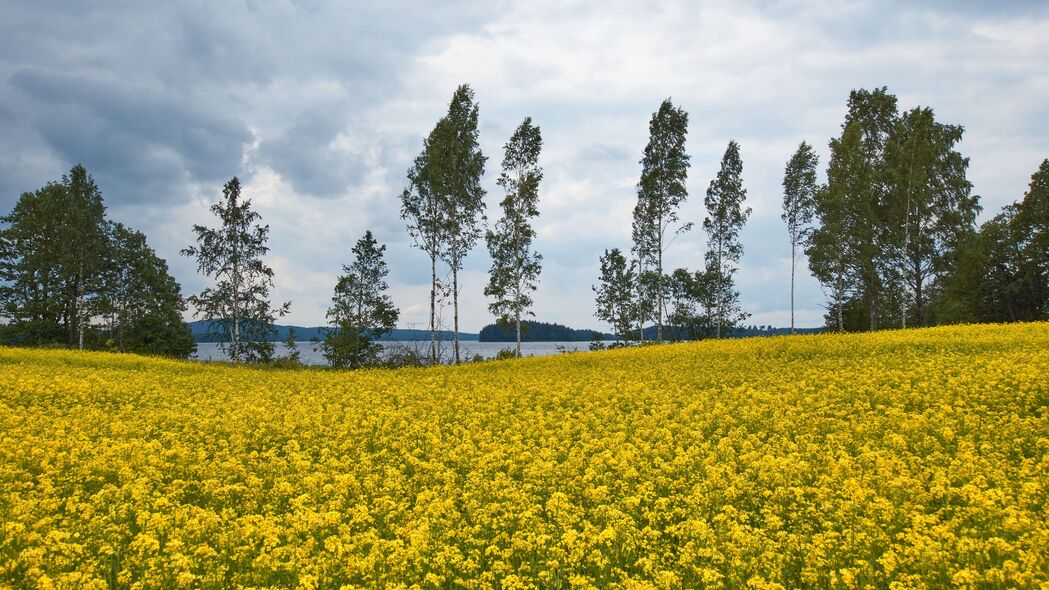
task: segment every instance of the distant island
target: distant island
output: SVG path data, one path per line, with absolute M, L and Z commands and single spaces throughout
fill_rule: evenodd
M 548 323 L 528 320 L 522 322 L 522 342 L 579 342 L 593 340 L 595 334 L 601 335 L 601 339 L 613 340 L 617 339 L 614 335 L 587 329 L 575 329 L 556 323 Z M 480 342 L 516 342 L 516 333 L 513 326 L 503 326 L 499 324 L 489 324 L 482 328 L 478 338 Z
M 309 327 L 285 325 L 275 325 L 276 333 L 274 341 L 285 341 L 288 337 L 289 330 L 294 329 L 296 341 L 304 342 L 316 339 L 322 341 L 330 328 L 326 326 L 316 327 Z M 430 340 L 430 330 L 410 329 L 398 329 L 383 335 L 382 341 L 418 341 L 425 342 Z M 219 341 L 215 337 L 208 334 L 209 320 L 198 320 L 192 322 L 188 322 L 194 341 L 198 343 L 209 343 Z M 441 330 L 436 333 L 440 341 L 451 341 L 453 337 L 452 331 Z M 460 341 L 478 341 L 479 335 L 475 333 L 461 333 L 459 335 Z

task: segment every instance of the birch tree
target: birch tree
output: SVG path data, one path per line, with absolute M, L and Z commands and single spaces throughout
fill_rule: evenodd
M 439 250 L 450 268 L 452 278 L 451 291 L 453 307 L 453 356 L 455 364 L 460 362 L 459 324 L 459 275 L 465 258 L 482 236 L 482 225 L 484 221 L 485 191 L 481 185 L 486 158 L 480 150 L 478 125 L 479 109 L 474 100 L 474 91 L 466 84 L 458 87 L 450 103 L 447 116 L 437 125 L 436 146 L 430 163 L 435 165 L 437 196 L 443 210 L 441 218 L 443 222 L 442 233 L 445 247 Z
M 542 178 L 542 169 L 538 163 L 542 142 L 540 130 L 529 117 L 522 122 L 504 148 L 504 158 L 498 184 L 507 193 L 501 203 L 503 216 L 485 236 L 492 261 L 489 283 L 485 289 L 485 295 L 494 298 L 488 309 L 499 318 L 501 323 L 513 322 L 516 335 L 515 355 L 521 358 L 521 315 L 529 315 L 532 302 L 531 294 L 537 288 L 542 256 L 532 250 L 532 242 L 536 234 L 530 220 L 538 215 L 538 188 Z
M 635 207 L 633 227 L 634 249 L 639 260 L 641 271 L 638 278 L 646 278 L 651 284 L 649 288 L 638 288 L 643 300 L 647 293 L 654 301 L 639 301 L 641 309 L 652 308 L 657 324 L 657 341 L 663 340 L 663 320 L 666 315 L 667 280 L 663 268 L 663 257 L 674 236 L 689 230 L 691 223 L 675 227 L 679 220 L 677 211 L 687 197 L 686 181 L 690 158 L 685 149 L 688 115 L 683 109 L 674 106 L 669 98 L 662 102 L 658 111 L 653 114 L 649 125 L 650 137 L 643 156 L 641 178 L 637 186 L 638 201 Z
M 252 209 L 250 200 L 241 198 L 241 185 L 236 176 L 224 185 L 222 198 L 209 209 L 221 222 L 217 228 L 193 225 L 198 244 L 182 249 L 181 254 L 197 259 L 198 272 L 213 280 L 215 284 L 186 299 L 194 306 L 196 317 L 210 320 L 209 332 L 216 337 L 222 350 L 226 352 L 233 362 L 268 362 L 273 356 L 274 347 L 272 340 L 276 335 L 274 324 L 276 317 L 285 315 L 290 307 L 289 301 L 276 308 L 271 307 L 269 299 L 274 273 L 262 259 L 270 250 L 267 245 L 269 226 L 260 224 L 261 216 Z
M 787 164 L 783 181 L 784 194 L 782 218 L 787 226 L 791 249 L 791 274 L 790 293 L 791 315 L 791 334 L 795 333 L 795 276 L 798 251 L 803 248 L 808 236 L 811 232 L 811 224 L 815 211 L 814 199 L 817 188 L 816 170 L 819 158 L 810 145 L 803 141 Z
M 730 141 L 722 159 L 719 171 L 708 187 L 705 200 L 707 215 L 702 224 L 708 235 L 707 267 L 714 293 L 715 312 L 714 317 L 715 337 L 720 338 L 724 328 L 731 328 L 747 316 L 739 307 L 733 279 L 743 252 L 739 235 L 752 209 L 743 206 L 747 194 L 742 184 L 742 164 L 738 143 Z

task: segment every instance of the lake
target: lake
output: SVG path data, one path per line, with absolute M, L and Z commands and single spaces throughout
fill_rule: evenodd
M 522 356 L 543 356 L 557 354 L 559 345 L 568 351 L 586 351 L 589 347 L 589 342 L 522 342 Z M 504 348 L 513 348 L 515 343 L 495 342 L 460 341 L 460 355 L 463 360 L 468 360 L 479 354 L 486 359 L 494 357 Z M 319 344 L 307 341 L 296 343 L 303 363 L 311 365 L 322 365 L 327 364 Z M 218 343 L 197 343 L 197 353 L 192 358 L 199 360 L 229 360 L 227 356 L 220 350 Z M 379 341 L 384 348 L 405 347 L 416 349 L 425 355 L 429 349 L 429 341 L 403 341 L 385 342 Z M 450 358 L 452 348 L 450 342 L 441 342 L 443 358 Z M 275 355 L 282 356 L 287 354 L 287 349 L 284 343 L 279 342 L 275 343 Z

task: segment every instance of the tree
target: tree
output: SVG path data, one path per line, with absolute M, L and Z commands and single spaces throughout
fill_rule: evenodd
M 10 213 L 0 219 L 7 227 L 0 230 L 0 314 L 8 323 L 5 340 L 13 344 L 35 346 L 51 343 L 71 344 L 68 324 L 74 319 L 67 314 L 74 308 L 68 298 L 67 278 L 62 264 L 65 202 L 65 186 L 59 183 L 53 182 L 32 193 L 23 193 Z
M 110 224 L 109 253 L 104 277 L 106 286 L 101 294 L 104 315 L 109 317 L 109 337 L 112 348 L 121 352 L 131 352 L 187 358 L 197 348 L 191 333 L 182 318 L 186 305 L 178 284 L 169 273 L 167 263 L 147 244 L 145 235 L 118 223 Z
M 195 316 L 210 320 L 209 333 L 217 337 L 221 349 L 227 353 L 232 361 L 262 362 L 272 360 L 274 348 L 272 341 L 276 334 L 274 326 L 275 317 L 285 315 L 290 307 L 289 301 L 274 310 L 268 298 L 273 284 L 273 271 L 262 259 L 268 252 L 269 225 L 260 225 L 261 216 L 251 209 L 251 200 L 241 198 L 241 186 L 236 176 L 223 187 L 223 197 L 209 209 L 221 222 L 217 229 L 194 224 L 197 244 L 181 250 L 183 255 L 197 259 L 198 271 L 214 281 L 214 285 L 206 288 L 198 295 L 189 296 L 188 301 L 195 307 Z
M 1032 321 L 1049 318 L 1049 281 L 1047 239 L 1049 224 L 1049 160 L 1045 160 L 1032 177 L 1030 185 L 1022 201 L 1005 206 L 1001 213 L 983 224 L 977 232 L 967 237 L 951 259 L 950 270 L 936 279 L 940 286 L 936 308 L 937 320 L 945 322 L 1001 322 Z
M 482 229 L 485 191 L 481 185 L 486 158 L 480 151 L 478 126 L 479 108 L 474 102 L 474 91 L 466 84 L 458 87 L 450 103 L 447 116 L 437 125 L 436 165 L 437 194 L 443 209 L 443 234 L 445 245 L 441 252 L 450 268 L 452 276 L 451 292 L 453 303 L 453 354 L 456 365 L 460 362 L 458 297 L 459 293 L 458 273 L 462 268 L 463 260 L 482 235 Z
M 684 268 L 677 268 L 668 277 L 669 289 L 668 323 L 675 330 L 674 339 L 698 340 L 712 335 L 713 316 L 716 305 L 713 286 L 710 275 L 703 270 L 691 272 Z
M 806 253 L 813 276 L 819 281 L 827 296 L 830 319 L 827 323 L 842 332 L 845 328 L 845 309 L 851 289 L 855 288 L 855 270 L 850 258 L 851 252 L 848 241 L 850 219 L 849 202 L 862 188 L 863 176 L 858 172 L 866 165 L 860 150 L 861 130 L 858 124 L 853 123 L 847 126 L 840 139 L 832 139 L 830 143 L 831 157 L 827 172 L 828 185 L 818 190 L 814 196 L 814 211 L 818 224 L 810 235 Z
M 790 290 L 791 312 L 791 333 L 795 333 L 795 306 L 794 302 L 796 261 L 799 248 L 804 246 L 811 232 L 811 225 L 815 212 L 815 196 L 817 188 L 816 168 L 818 164 L 818 157 L 810 145 L 803 141 L 786 166 L 783 182 L 784 193 L 782 218 L 787 226 L 791 247 L 791 283 Z
M 353 258 L 352 264 L 343 266 L 343 275 L 339 277 L 327 316 L 332 326 L 323 343 L 323 353 L 331 366 L 341 368 L 358 368 L 379 365 L 382 346 L 374 342 L 395 328 L 399 313 L 387 292 L 388 286 L 386 281 L 389 271 L 383 257 L 385 245 L 380 246 L 369 230 L 352 248 Z
M 637 313 L 633 290 L 636 279 L 636 263 L 627 261 L 620 250 L 616 249 L 606 250 L 600 258 L 600 271 L 599 284 L 594 286 L 596 310 L 595 317 L 608 323 L 619 338 L 626 340 L 632 328 Z
M 637 186 L 638 200 L 634 210 L 633 233 L 635 251 L 638 257 L 642 276 L 648 277 L 652 284 L 650 289 L 640 289 L 641 293 L 649 292 L 654 299 L 652 303 L 641 301 L 640 308 L 654 307 L 657 324 L 657 340 L 661 342 L 663 334 L 663 321 L 666 311 L 666 280 L 663 269 L 663 256 L 669 244 L 667 233 L 679 221 L 677 210 L 687 197 L 686 182 L 690 159 L 685 150 L 688 116 L 683 109 L 674 107 L 669 97 L 663 101 L 658 111 L 652 115 L 649 127 L 650 137 L 643 156 L 641 178 Z M 690 229 L 692 224 L 684 224 L 672 232 L 677 235 Z
M 966 178 L 968 159 L 961 156 L 953 147 L 962 139 L 963 130 L 960 126 L 946 125 L 936 122 L 931 108 L 914 108 L 900 118 L 885 151 L 886 168 L 890 183 L 890 191 L 886 206 L 886 233 L 885 246 L 890 249 L 893 265 L 891 275 L 899 278 L 905 288 L 904 307 L 901 311 L 901 325 L 905 327 L 909 315 L 908 302 L 913 305 L 913 317 L 919 325 L 927 325 L 927 288 L 933 280 L 948 269 L 948 253 L 956 250 L 962 238 L 974 231 L 975 217 L 979 210 L 978 197 L 971 195 L 971 184 Z
M 446 125 L 442 118 L 424 141 L 424 148 L 408 171 L 408 186 L 402 193 L 401 218 L 407 221 L 407 228 L 414 245 L 427 254 L 431 263 L 431 287 L 429 301 L 429 327 L 431 335 L 430 350 L 430 362 L 435 365 L 438 361 L 436 317 L 436 306 L 439 294 L 442 289 L 437 277 L 436 262 L 444 255 L 445 245 L 443 237 L 447 213 L 441 198 L 441 183 L 438 172 L 442 160 L 438 152 L 442 149 L 441 136 Z
M 101 192 L 83 166 L 76 165 L 58 182 L 51 182 L 34 193 L 23 193 L 10 215 L 0 218 L 8 227 L 0 231 L 0 316 L 8 319 L 4 340 L 19 345 L 61 344 L 79 348 L 103 347 L 123 351 L 186 357 L 196 348 L 182 317 L 185 307 L 177 282 L 169 275 L 166 263 L 146 244 L 145 235 L 107 220 Z M 92 326 L 92 320 L 102 318 L 102 324 Z
M 705 204 L 707 211 L 703 226 L 708 235 L 707 270 L 712 279 L 716 306 L 714 321 L 716 338 L 721 337 L 723 327 L 730 328 L 747 316 L 738 306 L 738 293 L 734 290 L 733 277 L 744 250 L 738 236 L 751 212 L 749 207 L 742 207 L 747 195 L 742 185 L 742 165 L 738 143 L 730 141 L 722 160 L 720 170 L 710 184 L 706 193 Z
M 1034 287 L 1032 297 L 1034 304 L 1031 311 L 1034 316 L 1042 319 L 1049 318 L 1049 159 L 1044 159 L 1037 171 L 1032 176 L 1028 190 L 1020 204 L 1016 222 L 1023 245 L 1024 275 L 1027 281 Z
M 512 320 L 516 331 L 516 357 L 521 357 L 521 319 L 523 314 L 534 315 L 529 312 L 532 302 L 530 294 L 536 289 L 541 267 L 542 256 L 530 249 L 536 233 L 529 220 L 538 215 L 538 189 L 543 173 L 538 161 L 542 146 L 540 130 L 528 116 L 520 125 L 504 148 L 503 170 L 497 183 L 507 192 L 502 202 L 503 216 L 497 223 L 494 230 L 487 231 L 486 239 L 492 262 L 489 284 L 485 289 L 485 295 L 494 298 L 488 309 L 499 318 L 502 324 Z
M 888 208 L 890 180 L 885 163 L 885 150 L 897 123 L 897 99 L 883 87 L 870 91 L 862 89 L 850 92 L 846 119 L 842 126 L 843 134 L 849 125 L 855 125 L 859 133 L 858 159 L 847 170 L 854 177 L 837 179 L 850 185 L 852 189 L 844 201 L 846 219 L 843 228 L 847 233 L 841 238 L 848 247 L 848 257 L 859 285 L 858 291 L 866 306 L 869 329 L 876 330 L 878 326 L 878 305 L 888 266 L 892 263 L 886 243 L 889 230 L 885 213 Z
M 84 167 L 78 164 L 62 180 L 65 191 L 60 250 L 62 273 L 68 280 L 68 287 L 75 294 L 67 299 L 72 309 L 66 315 L 74 320 L 68 324 L 70 345 L 76 342 L 76 347 L 83 350 L 86 325 L 92 314 L 90 310 L 94 297 L 101 288 L 99 280 L 104 263 L 103 254 L 107 240 L 105 220 L 105 209 L 99 189 Z

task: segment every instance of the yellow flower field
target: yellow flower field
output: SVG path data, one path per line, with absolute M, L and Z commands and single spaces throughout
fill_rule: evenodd
M 0 587 L 38 588 L 298 587 L 643 588 L 1048 588 L 1049 580 L 1049 323 L 695 343 L 429 369 L 352 372 L 258 370 L 108 354 L 0 349 Z

